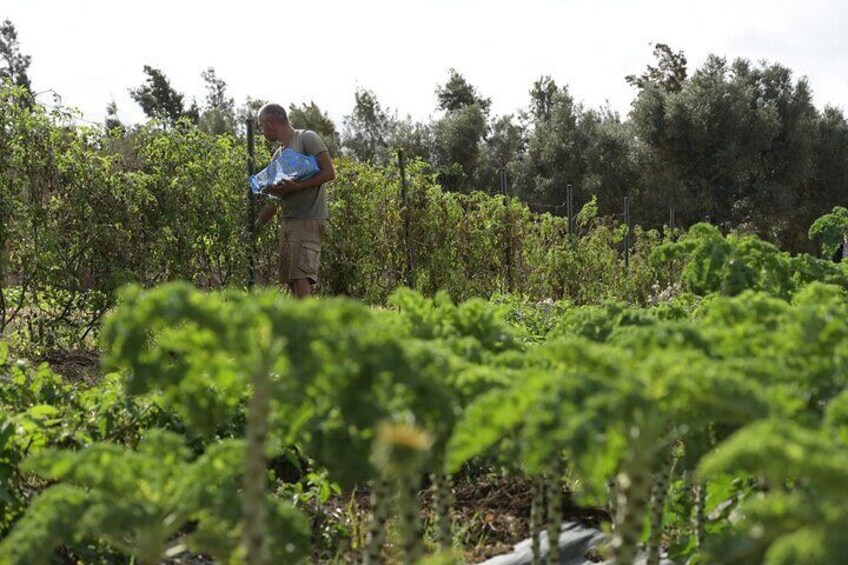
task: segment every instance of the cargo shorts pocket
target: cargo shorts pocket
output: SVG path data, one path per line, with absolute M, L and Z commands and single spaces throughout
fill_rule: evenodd
M 299 260 L 296 268 L 299 274 L 314 281 L 317 281 L 319 268 L 320 254 L 320 243 L 309 241 L 300 241 Z

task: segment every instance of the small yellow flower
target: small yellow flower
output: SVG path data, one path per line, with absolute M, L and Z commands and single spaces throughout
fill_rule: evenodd
M 423 461 L 432 444 L 432 439 L 428 433 L 411 425 L 385 422 L 379 425 L 375 441 L 373 462 L 377 468 L 387 471 L 393 474 L 407 472 L 417 469 Z
M 379 425 L 377 433 L 377 439 L 388 444 L 421 452 L 426 451 L 431 447 L 432 443 L 430 436 L 426 432 L 408 424 L 397 424 L 384 422 Z

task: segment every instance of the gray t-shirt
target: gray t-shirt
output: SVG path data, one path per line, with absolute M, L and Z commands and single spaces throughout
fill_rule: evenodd
M 280 217 L 284 219 L 328 219 L 327 195 L 324 184 L 284 196 L 279 199 Z M 316 156 L 328 150 L 322 139 L 314 132 L 310 130 L 296 130 L 287 147 L 298 153 Z M 282 151 L 283 147 L 279 147 L 274 154 L 274 158 Z

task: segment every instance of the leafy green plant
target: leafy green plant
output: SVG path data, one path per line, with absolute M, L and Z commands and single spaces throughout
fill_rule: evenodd
M 834 427 L 809 428 L 784 420 L 763 420 L 741 430 L 702 462 L 699 470 L 708 476 L 729 472 L 761 478 L 763 489 L 743 502 L 739 509 L 739 518 L 730 530 L 707 546 L 706 558 L 729 563 L 796 563 L 810 560 L 823 563 L 843 562 L 847 555 L 841 539 L 847 519 L 845 509 L 845 462 L 843 441 L 834 437 Z
M 662 263 L 683 257 L 688 259 L 682 273 L 682 279 L 686 289 L 696 294 L 720 293 L 727 295 L 735 295 L 747 289 L 765 291 L 777 296 L 787 297 L 792 291 L 789 255 L 779 251 L 776 247 L 753 236 L 739 236 L 731 234 L 725 238 L 717 228 L 708 224 L 700 223 L 691 227 L 689 231 L 676 241 L 665 243 L 657 248 L 652 257 L 655 262 Z
M 194 461 L 181 436 L 169 432 L 154 430 L 144 436 L 135 452 L 110 443 L 99 443 L 79 451 L 46 450 L 27 459 L 22 469 L 56 483 L 38 495 L 27 512 L 0 546 L 0 554 L 8 556 L 11 563 L 47 562 L 57 545 L 78 543 L 86 539 L 99 539 L 126 555 L 134 556 L 142 563 L 155 563 L 164 558 L 175 556 L 189 548 L 227 560 L 238 552 L 239 515 L 233 516 L 231 505 L 236 495 L 240 470 L 243 466 L 245 447 L 241 441 L 229 440 L 214 445 Z M 290 561 L 306 555 L 308 539 L 303 516 L 268 500 L 269 510 L 274 516 L 273 523 L 286 525 L 277 534 L 270 555 Z
M 821 251 L 827 258 L 834 253 L 848 231 L 848 209 L 841 206 L 835 206 L 830 214 L 824 214 L 813 222 L 808 231 L 808 238 L 813 239 L 821 238 Z

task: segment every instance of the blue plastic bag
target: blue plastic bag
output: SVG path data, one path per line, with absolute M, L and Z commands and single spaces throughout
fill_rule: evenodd
M 261 193 L 264 188 L 278 184 L 284 180 L 305 180 L 317 174 L 320 170 L 315 156 L 301 154 L 285 147 L 280 153 L 270 164 L 261 171 L 249 178 L 253 193 Z

